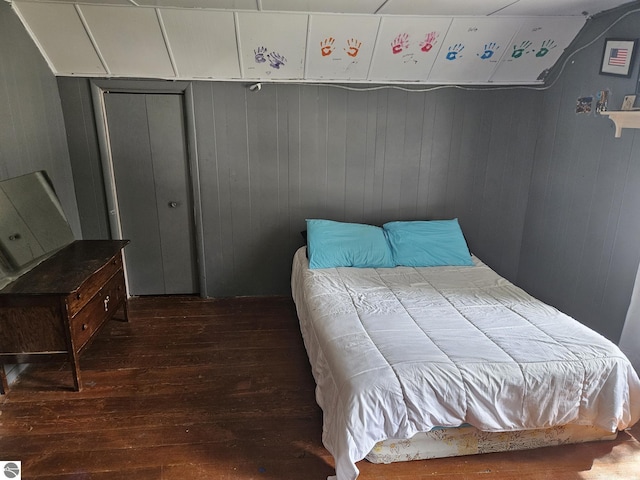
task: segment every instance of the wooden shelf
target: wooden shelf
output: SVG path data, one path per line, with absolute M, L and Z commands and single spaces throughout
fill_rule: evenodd
M 614 122 L 616 130 L 615 133 L 615 137 L 617 138 L 621 137 L 622 129 L 625 128 L 640 128 L 640 110 L 632 110 L 630 111 L 609 111 L 601 112 L 601 115 L 607 116 Z

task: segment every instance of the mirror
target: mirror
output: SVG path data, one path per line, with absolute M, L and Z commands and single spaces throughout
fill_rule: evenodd
M 44 170 L 6 180 L 0 182 L 0 289 L 63 247 L 73 242 L 75 239 L 50 181 Z

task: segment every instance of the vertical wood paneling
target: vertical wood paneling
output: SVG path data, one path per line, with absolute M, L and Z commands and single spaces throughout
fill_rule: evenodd
M 524 227 L 518 281 L 532 293 L 553 304 L 614 341 L 618 340 L 625 318 L 640 256 L 638 241 L 640 237 L 640 175 L 637 130 L 626 130 L 621 139 L 614 139 L 612 122 L 597 115 L 575 115 L 575 104 L 578 97 L 593 94 L 605 87 L 611 90 L 609 109 L 618 109 L 624 95 L 636 89 L 637 65 L 629 78 L 607 78 L 606 83 L 593 67 L 594 61 L 601 57 L 604 39 L 600 39 L 574 57 L 555 86 L 545 93 L 537 142 L 536 154 Z M 640 23 L 639 15 L 629 15 L 607 32 L 607 37 L 634 38 Z M 581 36 L 583 45 L 595 37 L 625 12 L 619 11 L 595 19 Z
M 498 270 L 514 277 L 518 269 L 519 251 L 537 123 L 536 112 L 542 93 L 521 91 L 512 104 L 500 102 L 503 92 L 470 92 L 448 89 L 425 92 L 407 92 L 395 90 L 351 91 L 329 87 L 285 85 L 264 85 L 260 92 L 251 92 L 242 84 L 197 82 L 193 85 L 204 226 L 205 258 L 209 296 L 287 293 L 292 254 L 301 243 L 306 218 L 322 218 L 378 224 L 393 220 L 459 217 L 473 251 L 495 262 Z M 519 121 L 517 113 L 523 101 L 529 114 Z M 63 96 L 80 95 L 74 88 L 60 89 Z
M 0 6 L 0 180 L 40 170 L 46 170 L 52 181 L 75 236 L 81 238 L 81 231 L 67 144 L 60 100 L 55 78 L 9 4 L 3 2 Z

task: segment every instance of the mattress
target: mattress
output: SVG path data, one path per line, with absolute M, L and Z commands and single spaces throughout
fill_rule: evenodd
M 336 268 L 309 270 L 304 247 L 294 255 L 291 283 L 302 334 L 316 383 L 316 399 L 323 411 L 323 443 L 335 459 L 337 480 L 355 480 L 359 473 L 355 463 L 367 456 L 377 443 L 389 439 L 408 439 L 438 427 L 456 428 L 466 423 L 483 432 L 513 432 L 551 428 L 564 425 L 589 425 L 613 434 L 634 424 L 640 417 L 640 380 L 627 359 L 614 344 L 575 320 L 536 299 L 503 278 L 474 256 L 471 267 Z
M 365 458 L 372 463 L 387 463 L 406 461 L 508 451 L 523 450 L 549 446 L 580 443 L 595 441 L 613 440 L 617 439 L 617 432 L 610 432 L 593 426 L 568 424 L 549 428 L 521 431 L 495 432 L 485 432 L 471 426 L 463 426 L 456 428 L 437 428 L 429 432 L 421 432 L 408 439 L 389 439 L 377 443 Z

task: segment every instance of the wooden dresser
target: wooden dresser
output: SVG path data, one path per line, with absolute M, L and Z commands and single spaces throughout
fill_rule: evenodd
M 75 390 L 79 391 L 82 387 L 79 363 L 79 355 L 97 333 L 103 324 L 122 308 L 124 320 L 128 322 L 127 295 L 122 258 L 122 250 L 127 244 L 128 240 L 80 240 L 70 244 L 17 279 L 0 290 L 0 394 L 8 389 L 4 368 L 4 364 L 47 362 L 68 359 L 72 367 Z

